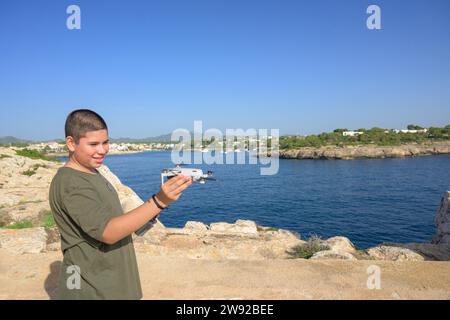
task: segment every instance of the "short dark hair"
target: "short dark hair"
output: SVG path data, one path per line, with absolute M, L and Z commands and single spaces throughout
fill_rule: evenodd
M 79 142 L 80 138 L 85 137 L 86 133 L 92 131 L 96 131 L 105 129 L 108 130 L 107 125 L 103 118 L 98 114 L 92 110 L 84 109 L 79 109 L 71 112 L 68 116 L 66 120 L 65 127 L 65 137 L 72 136 L 76 144 Z

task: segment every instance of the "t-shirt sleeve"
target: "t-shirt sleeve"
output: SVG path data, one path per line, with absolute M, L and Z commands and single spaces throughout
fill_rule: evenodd
M 108 205 L 108 203 L 103 202 L 94 186 L 91 183 L 80 178 L 77 178 L 72 180 L 64 196 L 63 201 L 68 216 L 89 236 L 99 241 L 102 241 L 102 236 L 108 222 L 112 218 L 111 213 L 111 209 Z

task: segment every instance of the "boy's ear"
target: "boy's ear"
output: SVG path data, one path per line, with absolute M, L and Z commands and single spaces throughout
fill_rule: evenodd
M 72 136 L 68 136 L 67 138 L 66 136 L 66 144 L 70 152 L 74 152 L 75 150 L 75 141 Z

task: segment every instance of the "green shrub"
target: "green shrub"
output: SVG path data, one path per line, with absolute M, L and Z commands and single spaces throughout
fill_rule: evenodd
M 293 258 L 300 258 L 307 259 L 311 258 L 314 254 L 321 251 L 328 250 L 329 248 L 328 246 L 324 244 L 324 241 L 320 239 L 320 237 L 314 235 L 309 238 L 306 243 L 293 247 L 290 252 L 288 252 L 292 257 Z
M 36 150 L 32 150 L 25 148 L 26 149 L 16 150 L 16 154 L 20 156 L 22 156 L 33 159 L 38 160 L 42 160 L 58 162 L 60 161 L 55 157 L 50 157 L 43 154 Z
M 50 228 L 54 227 L 56 225 L 54 219 L 52 211 L 48 210 L 41 212 L 42 217 L 41 222 L 41 227 Z
M 33 165 L 30 169 L 23 172 L 21 173 L 24 175 L 30 176 L 36 173 L 37 169 L 41 167 L 44 168 L 48 168 L 48 166 L 40 164 L 37 164 Z
M 29 169 L 30 170 L 23 171 L 22 174 L 24 175 L 31 176 L 35 174 L 36 172 L 35 170 Z
M 6 158 L 11 158 L 11 156 L 3 154 L 0 154 L 0 160 Z
M 362 131 L 363 135 L 353 136 L 343 136 L 342 132 L 346 129 L 336 129 L 330 133 L 321 133 L 317 135 L 301 136 L 284 136 L 280 137 L 279 144 L 280 149 L 296 149 L 306 147 L 334 146 L 361 145 L 395 146 L 404 144 L 415 143 L 423 143 L 435 141 L 450 141 L 450 125 L 442 128 L 430 127 L 427 133 L 423 132 L 411 133 L 396 133 L 392 130 L 374 127 L 370 129 L 359 129 L 356 131 Z M 415 128 L 421 126 L 411 125 Z
M 279 228 L 270 227 L 266 227 L 257 225 L 257 230 L 258 232 L 271 231 L 279 231 Z
M 27 220 L 23 220 L 25 221 L 20 221 L 10 225 L 6 225 L 5 228 L 10 229 L 17 229 L 32 228 L 33 226 L 32 222 Z

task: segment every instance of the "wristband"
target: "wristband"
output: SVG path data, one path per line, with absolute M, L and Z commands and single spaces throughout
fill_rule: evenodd
M 156 196 L 154 193 L 152 196 L 152 199 L 157 207 L 161 210 L 163 210 L 167 208 L 169 206 L 165 207 L 161 206 L 160 203 L 156 200 Z

